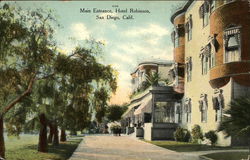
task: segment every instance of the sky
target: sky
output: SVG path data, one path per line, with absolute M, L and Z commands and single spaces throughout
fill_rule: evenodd
M 56 29 L 55 36 L 58 42 L 60 49 L 67 52 L 73 49 L 77 44 L 77 43 L 87 39 L 93 38 L 105 44 L 104 49 L 104 53 L 102 57 L 101 62 L 105 64 L 111 64 L 118 72 L 118 87 L 115 95 L 112 95 L 110 102 L 112 104 L 121 104 L 129 102 L 129 96 L 131 93 L 130 73 L 135 69 L 139 62 L 152 59 L 172 60 L 173 48 L 170 35 L 173 29 L 173 26 L 170 21 L 170 17 L 173 9 L 184 1 L 120 1 L 43 1 L 34 2 L 30 1 L 23 1 L 21 2 L 16 2 L 16 5 L 31 8 L 38 8 L 40 7 L 53 10 L 59 23 L 62 27 Z M 94 8 L 104 10 L 111 10 L 113 13 L 93 13 Z M 147 13 L 129 13 L 131 9 L 148 10 Z M 115 9 L 127 9 L 128 13 L 116 13 Z M 91 13 L 84 12 L 80 13 L 80 9 L 91 10 Z M 107 17 L 119 17 L 119 20 L 107 19 Z M 133 17 L 133 19 L 123 19 L 123 17 Z M 104 17 L 104 19 L 99 19 L 96 17 Z

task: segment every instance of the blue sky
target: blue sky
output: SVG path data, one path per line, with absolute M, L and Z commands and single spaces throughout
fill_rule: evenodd
M 24 1 L 22 2 L 17 2 L 18 5 L 33 8 L 39 7 L 50 8 L 54 10 L 58 21 L 63 27 L 56 30 L 56 39 L 58 40 L 60 49 L 67 51 L 73 49 L 77 42 L 70 40 L 72 36 L 78 42 L 91 37 L 97 40 L 101 41 L 105 44 L 104 53 L 102 60 L 103 63 L 112 65 L 118 72 L 118 89 L 116 95 L 113 96 L 110 102 L 119 104 L 129 101 L 128 96 L 130 93 L 130 74 L 132 71 L 140 61 L 151 59 L 155 59 L 172 60 L 172 53 L 173 47 L 170 35 L 173 27 L 170 21 L 172 7 L 184 2 L 180 1 L 133 1 L 135 2 L 127 1 L 76 1 L 47 1 L 41 2 Z M 86 8 L 92 10 L 93 8 L 104 9 L 110 9 L 114 12 L 108 15 L 121 17 L 121 19 L 116 21 L 109 19 L 100 20 L 96 19 L 97 15 L 106 17 L 107 13 L 80 13 L 80 8 Z M 120 9 L 131 8 L 136 8 L 150 11 L 150 13 L 114 13 L 115 8 L 111 5 L 117 5 Z M 135 18 L 131 20 L 122 19 L 122 15 L 131 15 Z

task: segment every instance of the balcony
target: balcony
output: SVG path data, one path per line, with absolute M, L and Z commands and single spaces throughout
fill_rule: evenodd
M 249 78 L 247 78 L 250 74 L 250 61 L 242 61 L 238 62 L 232 62 L 219 65 L 218 65 L 214 67 L 210 70 L 210 85 L 214 88 L 218 88 L 222 87 L 228 83 L 230 79 L 230 77 L 234 78 L 238 83 L 246 85 L 246 84 L 250 84 Z

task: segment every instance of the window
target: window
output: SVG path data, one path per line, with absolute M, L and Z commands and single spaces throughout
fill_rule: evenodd
M 201 94 L 200 98 L 201 98 L 199 101 L 199 107 L 201 114 L 201 122 L 207 122 L 207 111 L 208 107 L 207 96 L 206 94 Z
M 203 27 L 207 26 L 209 22 L 209 16 L 210 10 L 210 6 L 212 6 L 213 2 L 209 1 L 211 2 L 207 1 L 205 1 L 201 6 L 199 9 L 199 14 L 200 18 L 202 18 L 203 23 Z
M 187 34 L 187 38 L 189 42 L 192 38 L 192 23 L 193 25 L 192 19 L 192 15 L 190 15 L 187 20 L 187 23 L 185 25 L 185 31 Z
M 209 22 L 209 13 L 207 12 L 204 13 L 203 22 L 203 27 L 207 26 Z
M 174 45 L 174 48 L 176 48 L 175 40 L 176 36 L 176 31 L 174 30 L 171 34 L 171 39 Z
M 224 46 L 225 54 L 224 59 L 225 63 L 229 62 L 240 61 L 241 48 L 240 31 L 240 27 L 233 27 L 226 30 L 225 29 L 224 36 Z
M 187 57 L 186 60 L 186 70 L 187 82 L 190 82 L 192 79 L 192 57 Z
M 224 106 L 224 101 L 223 90 L 219 89 L 221 90 L 215 90 L 215 94 L 212 98 L 213 106 L 214 111 L 215 109 L 215 120 L 216 122 L 220 122 L 222 119 L 223 110 Z
M 179 37 L 177 32 L 175 32 L 174 46 L 175 48 L 179 46 Z
M 163 122 L 174 123 L 175 121 L 175 109 L 174 102 L 157 102 L 155 103 L 154 114 L 154 122 L 162 123 Z
M 210 12 L 213 12 L 215 10 L 216 6 L 216 2 L 215 1 L 217 0 L 213 0 L 211 1 Z
M 216 39 L 216 35 L 211 36 L 209 37 L 210 41 L 209 39 L 209 43 L 210 44 L 206 45 L 210 47 L 206 49 L 209 49 L 210 54 L 209 58 L 210 60 L 209 67 L 210 69 L 216 65 L 216 53 L 218 49 L 219 45 Z
M 203 75 L 207 74 L 208 70 L 212 67 L 215 66 L 215 56 L 216 50 L 215 43 L 216 43 L 214 38 L 211 38 L 210 42 L 204 47 L 201 48 L 200 58 L 201 60 L 201 67 L 202 75 Z
M 208 58 L 209 60 L 208 56 L 203 56 L 202 59 L 202 73 L 203 75 L 207 74 L 208 70 Z
M 212 52 L 210 58 L 210 68 L 214 67 L 215 65 L 215 54 L 216 53 Z
M 189 25 L 188 32 L 188 40 L 189 42 L 192 38 L 192 30 L 191 25 Z
M 176 106 L 176 115 L 177 119 L 176 117 L 176 123 L 181 123 L 182 121 L 182 116 L 181 105 L 179 104 L 177 105 Z
M 186 122 L 189 123 L 191 122 L 191 113 L 192 109 L 191 102 L 191 98 L 186 98 L 185 101 L 184 107 L 184 111 L 186 115 Z
M 171 38 L 175 48 L 179 46 L 180 45 L 179 41 L 179 37 L 184 36 L 184 25 L 182 24 L 177 24 L 179 25 L 175 26 L 174 30 L 171 34 Z

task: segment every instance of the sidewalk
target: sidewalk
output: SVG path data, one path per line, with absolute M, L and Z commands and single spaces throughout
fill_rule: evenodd
M 248 149 L 241 149 L 237 150 L 235 149 L 233 150 L 217 150 L 203 151 L 189 152 L 185 153 L 188 155 L 199 156 L 212 153 L 223 152 L 248 152 Z M 182 151 L 181 153 L 183 153 Z

